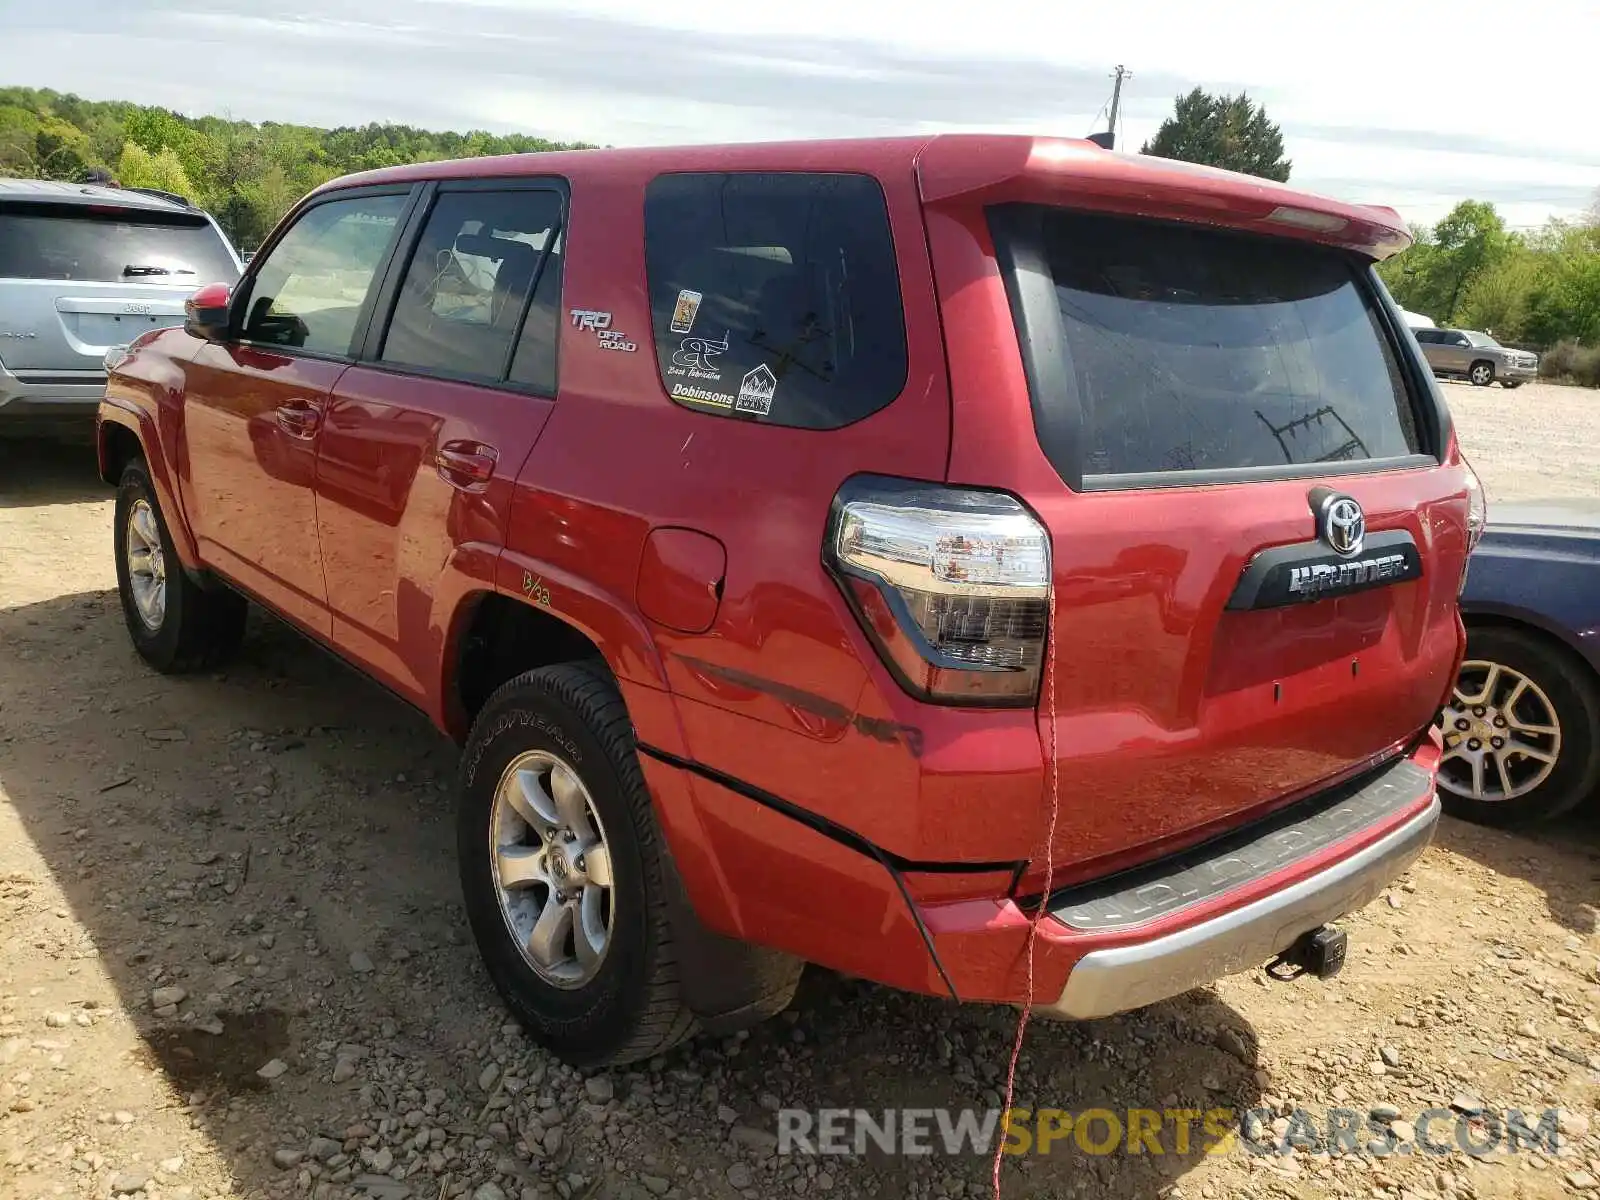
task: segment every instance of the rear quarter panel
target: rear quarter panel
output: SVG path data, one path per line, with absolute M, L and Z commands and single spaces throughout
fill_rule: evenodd
M 1492 525 L 1473 554 L 1460 606 L 1467 621 L 1496 618 L 1528 625 L 1555 636 L 1600 673 L 1600 532 L 1497 528 Z

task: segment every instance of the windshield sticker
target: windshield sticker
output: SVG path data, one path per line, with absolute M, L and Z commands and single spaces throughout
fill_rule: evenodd
M 675 383 L 670 390 L 673 398 L 689 403 L 706 405 L 724 409 L 731 408 L 734 403 L 734 396 L 716 392 L 709 389 L 681 383 Z
M 679 292 L 670 325 L 671 332 L 686 334 L 691 332 L 703 298 L 702 292 L 685 289 Z
M 771 410 L 777 381 L 775 375 L 767 365 L 760 364 L 743 377 L 734 407 L 735 411 L 767 416 Z
M 712 360 L 728 350 L 728 336 L 725 332 L 723 339 L 717 340 L 706 337 L 687 337 L 682 340 L 679 349 L 673 353 L 667 372 L 668 376 L 681 376 L 715 382 L 721 380 L 721 371 L 714 366 Z

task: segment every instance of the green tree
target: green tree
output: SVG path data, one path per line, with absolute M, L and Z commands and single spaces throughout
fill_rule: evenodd
M 194 196 L 195 188 L 177 154 L 170 148 L 164 148 L 158 153 L 152 154 L 138 143 L 130 141 L 125 144 L 115 170 L 117 180 L 125 187 L 146 187 L 174 193 L 190 198 Z
M 1288 180 L 1292 163 L 1285 158 L 1281 128 L 1269 120 L 1264 109 L 1250 100 L 1246 94 L 1214 96 L 1197 87 L 1187 95 L 1176 97 L 1174 115 L 1164 121 L 1153 138 L 1142 146 L 1143 154 L 1209 165 L 1283 182 Z

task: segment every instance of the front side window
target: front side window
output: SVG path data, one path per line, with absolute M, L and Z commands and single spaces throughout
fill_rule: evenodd
M 1067 378 L 1081 413 L 1079 448 L 1083 476 L 1163 474 L 1402 458 L 1418 452 L 1415 414 L 1373 294 L 1361 283 L 1356 266 L 1340 252 L 1286 239 L 1252 238 L 1205 228 L 1045 209 L 1033 227 L 1052 286 L 1068 362 Z M 1071 403 L 1072 396 L 1035 396 L 1036 408 Z
M 803 428 L 830 429 L 853 423 L 887 406 L 903 391 L 907 374 L 907 351 L 897 265 L 884 195 L 876 180 L 858 174 L 708 173 L 663 175 L 648 185 L 645 208 L 646 250 L 654 338 L 662 384 L 678 404 L 723 416 Z
M 433 206 L 402 283 L 380 356 L 386 363 L 442 373 L 500 380 L 506 377 L 513 346 L 526 317 L 541 330 L 549 324 L 548 336 L 535 339 L 554 345 L 553 321 L 547 321 L 557 269 L 553 255 L 562 215 L 562 196 L 548 190 L 466 191 L 442 193 Z M 513 378 L 540 387 L 553 383 L 553 363 L 530 365 L 531 357 Z M 544 264 L 553 278 L 539 288 L 546 303 L 533 314 L 528 300 Z
M 246 341 L 341 356 L 350 353 L 355 328 L 377 270 L 388 253 L 408 197 L 404 195 L 375 195 L 328 201 L 307 210 L 263 258 L 252 282 L 241 336 Z

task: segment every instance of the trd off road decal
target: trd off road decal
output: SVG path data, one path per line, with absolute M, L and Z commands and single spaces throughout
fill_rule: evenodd
M 669 327 L 673 333 L 687 334 L 691 332 L 703 298 L 701 292 L 685 289 L 679 292 Z
M 575 309 L 569 310 L 572 323 L 576 329 L 595 331 L 599 347 L 603 350 L 631 353 L 637 351 L 637 346 L 624 332 L 611 330 L 612 314 L 606 311 Z
M 771 411 L 777 380 L 771 369 L 766 364 L 760 364 L 743 377 L 734 407 L 735 411 L 767 416 Z

